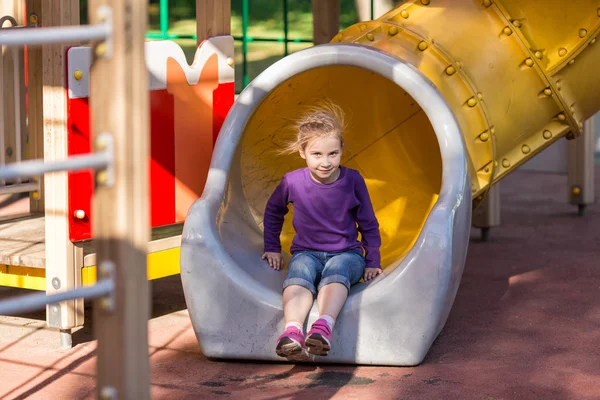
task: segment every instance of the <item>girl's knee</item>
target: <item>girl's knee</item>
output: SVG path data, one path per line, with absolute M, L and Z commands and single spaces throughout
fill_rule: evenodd
M 322 272 L 322 280 L 328 280 L 327 277 L 344 277 L 347 279 L 344 281 L 353 284 L 359 281 L 364 271 L 365 263 L 361 255 L 349 252 L 331 258 L 326 264 Z

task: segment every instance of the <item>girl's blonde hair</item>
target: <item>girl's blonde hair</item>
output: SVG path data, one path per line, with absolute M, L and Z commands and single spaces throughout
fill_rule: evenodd
M 341 107 L 330 101 L 322 101 L 309 108 L 302 117 L 295 121 L 294 126 L 296 134 L 295 140 L 288 142 L 280 152 L 286 154 L 297 152 L 300 150 L 304 151 L 307 145 L 313 140 L 328 137 L 334 137 L 339 139 L 342 148 L 344 144 L 343 135 L 345 128 L 345 114 Z

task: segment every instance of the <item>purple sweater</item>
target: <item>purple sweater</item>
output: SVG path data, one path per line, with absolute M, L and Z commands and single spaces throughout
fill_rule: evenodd
M 366 268 L 380 268 L 380 252 L 381 240 L 378 222 L 374 213 L 365 181 L 358 171 L 340 166 L 341 170 L 337 180 L 329 184 L 319 184 L 311 178 L 308 168 L 299 169 L 286 174 L 271 196 L 266 206 L 264 218 L 264 252 L 281 252 L 280 236 L 285 216 L 288 212 L 287 203 L 293 203 L 294 209 L 293 225 L 296 232 L 291 248 L 292 253 L 303 250 L 330 252 L 339 252 L 354 249 L 361 251 L 365 250 Z M 362 236 L 362 241 L 358 242 L 358 231 Z

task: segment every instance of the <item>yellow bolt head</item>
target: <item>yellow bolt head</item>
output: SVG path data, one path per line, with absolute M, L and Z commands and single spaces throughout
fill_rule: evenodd
M 530 153 L 530 147 L 528 145 L 524 144 L 521 149 L 523 154 L 526 154 Z
M 590 44 L 594 44 L 596 42 L 596 38 L 593 38 L 590 42 Z
M 366 37 L 369 41 L 373 41 L 374 39 L 374 38 L 373 34 L 369 33 L 366 36 Z
M 512 22 L 515 27 L 520 27 L 521 25 L 520 21 L 518 20 L 513 20 Z
M 563 48 L 560 48 L 558 54 L 562 57 L 566 55 L 567 53 L 567 49 Z
M 558 118 L 561 122 L 562 121 L 566 120 L 566 117 L 564 113 L 560 113 L 559 115 L 558 113 Z
M 77 80 L 81 80 L 83 77 L 83 72 L 80 70 L 76 70 L 74 73 L 74 78 Z
M 529 67 L 532 67 L 534 65 L 534 61 L 530 58 L 528 58 L 525 60 L 525 64 Z
M 571 65 L 575 62 L 575 59 L 573 59 L 569 61 L 568 64 Z
M 579 34 L 580 38 L 585 38 L 583 37 L 587 36 L 587 32 L 588 33 L 586 29 L 580 29 Z
M 477 96 L 480 101 L 483 101 L 483 97 L 482 93 L 477 93 Z
M 445 71 L 447 75 L 451 76 L 452 75 L 456 73 L 456 69 L 452 66 L 448 66 Z
M 97 183 L 102 184 L 106 183 L 108 180 L 108 176 L 106 170 L 102 170 L 97 173 L 96 178 Z
M 40 195 L 39 196 L 39 192 L 35 191 L 31 193 L 31 195 L 33 199 L 39 199 Z
M 473 97 L 469 99 L 468 98 L 467 104 L 469 107 L 473 107 L 477 104 L 477 100 Z
M 102 55 L 103 57 L 106 53 L 106 43 L 103 42 L 98 44 L 95 50 L 96 55 L 101 57 Z
M 536 58 L 541 59 L 543 58 L 543 53 L 540 51 L 536 51 L 534 54 Z
M 423 51 L 427 49 L 428 47 L 428 46 L 427 42 L 423 41 L 421 41 L 418 45 L 419 50 Z
M 572 194 L 577 196 L 581 194 L 581 189 L 578 187 L 574 187 L 572 190 Z
M 389 35 L 394 36 L 398 33 L 398 28 L 394 26 L 392 27 L 390 27 L 389 32 L 388 30 Z
M 502 162 L 502 166 L 505 168 L 511 167 L 509 166 L 511 165 L 509 160 L 507 159 L 503 159 Z
M 421 0 L 421 3 L 424 5 L 428 5 L 430 4 L 430 0 Z
M 486 142 L 489 138 L 489 134 L 486 132 L 485 132 L 480 135 L 480 137 L 481 141 Z
M 407 10 L 402 10 L 400 13 L 401 16 L 406 19 L 409 17 L 409 14 Z
M 544 130 L 543 133 L 543 138 L 547 140 L 551 138 L 552 137 L 552 133 L 548 130 Z
M 544 88 L 544 94 L 547 96 L 551 96 L 552 94 L 552 90 L 550 88 L 546 88 L 545 90 Z
M 31 14 L 29 17 L 29 19 L 30 23 L 34 24 L 38 22 L 38 16 L 35 14 Z
M 483 0 L 483 6 L 487 7 L 491 6 L 492 3 L 491 0 Z
M 512 33 L 512 29 L 511 31 L 510 27 L 506 26 L 503 30 L 503 33 L 508 36 L 510 36 Z

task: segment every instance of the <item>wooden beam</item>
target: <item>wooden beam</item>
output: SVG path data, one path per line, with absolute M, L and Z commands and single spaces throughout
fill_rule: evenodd
M 94 43 L 90 80 L 90 101 L 95 151 L 103 148 L 98 135 L 106 131 L 112 139 L 114 148 L 113 163 L 113 179 L 111 183 L 106 171 L 96 172 L 96 187 L 93 200 L 93 231 L 98 263 L 98 279 L 103 279 L 110 274 L 114 275 L 115 290 L 113 299 L 96 299 L 94 307 L 94 329 L 98 344 L 97 377 L 97 394 L 98 398 L 150 399 L 149 377 L 148 322 L 150 315 L 150 288 L 147 278 L 146 249 L 150 236 L 148 199 L 149 115 L 148 78 L 144 54 L 144 37 L 147 26 L 147 0 L 91 0 L 89 4 L 89 19 L 91 24 L 99 23 L 98 6 L 107 3 L 112 9 L 113 32 L 112 39 L 112 54 L 107 53 L 105 43 Z
M 313 42 L 315 45 L 327 43 L 339 32 L 340 22 L 340 0 L 312 0 L 313 30 Z
M 4 100 L 2 104 L 4 108 L 2 121 L 0 122 L 3 126 L 5 148 L 1 150 L 5 152 L 5 159 L 6 163 L 12 163 L 24 159 L 25 151 L 26 128 L 25 123 L 25 105 L 23 51 L 22 48 L 11 48 L 5 47 L 2 52 L 2 84 L 0 91 Z M 3 0 L 0 4 L 0 17 L 8 16 L 14 18 L 17 26 L 23 25 L 23 5 L 20 0 Z M 5 21 L 1 27 L 8 29 L 13 26 L 11 21 Z M 18 145 L 15 135 L 18 128 L 21 132 L 21 139 Z M 17 152 L 20 148 L 20 158 L 17 157 Z M 15 83 L 19 86 L 15 89 Z M 15 68 L 15 61 L 18 66 Z M 19 112 L 19 116 L 15 115 Z
M 45 216 L 46 270 L 47 294 L 74 288 L 80 284 L 76 280 L 73 243 L 69 240 L 68 189 L 68 172 L 59 172 L 44 175 Z M 42 75 L 44 159 L 48 161 L 66 159 L 68 155 L 67 139 L 66 76 L 66 45 L 53 44 L 42 46 Z M 42 0 L 39 17 L 45 27 L 73 25 L 79 25 L 79 0 L 65 0 L 58 2 L 51 0 Z M 63 330 L 61 337 L 63 347 L 70 347 L 70 328 L 77 326 L 76 301 L 67 301 L 56 305 L 48 305 L 47 310 L 47 322 L 49 326 Z
M 27 89 L 28 103 L 27 119 L 28 121 L 28 141 L 27 145 L 28 149 L 27 159 L 44 159 L 43 105 L 43 68 L 42 47 L 27 47 L 28 73 L 28 85 Z M 26 6 L 27 14 L 25 22 L 29 25 L 42 26 L 45 22 L 42 17 L 42 0 L 26 0 Z M 30 212 L 35 213 L 44 212 L 44 179 L 39 178 L 40 191 L 30 194 Z
M 197 42 L 199 44 L 204 40 L 213 36 L 226 35 L 230 35 L 231 31 L 230 25 L 231 13 L 231 0 L 196 0 Z

